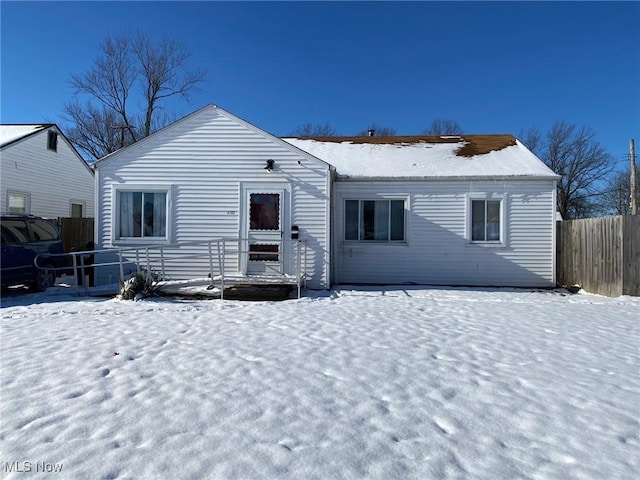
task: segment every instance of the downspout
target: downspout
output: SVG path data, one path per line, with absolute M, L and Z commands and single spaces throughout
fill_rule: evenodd
M 97 250 L 102 248 L 102 239 L 99 238 L 100 226 L 102 222 L 102 210 L 99 198 L 100 187 L 99 189 L 100 179 L 99 170 L 94 163 L 92 166 L 94 173 L 94 213 L 93 211 L 94 219 L 94 246 L 93 248 Z M 94 286 L 98 286 L 100 283 L 101 277 L 94 273 Z M 93 271 L 96 272 L 98 268 Z
M 328 219 L 327 226 L 327 234 L 329 257 L 327 277 L 328 286 L 326 287 L 330 290 L 335 283 L 335 276 L 337 256 L 336 242 L 334 240 L 334 234 L 335 230 L 334 223 L 334 188 L 336 172 L 334 166 L 329 166 L 327 178 L 328 186 L 327 184 L 328 204 L 328 210 L 327 215 Z

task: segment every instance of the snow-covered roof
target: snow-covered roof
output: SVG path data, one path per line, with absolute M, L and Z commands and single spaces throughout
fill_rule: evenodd
M 289 143 L 334 166 L 339 177 L 358 179 L 416 178 L 502 177 L 539 177 L 554 178 L 558 176 L 512 135 L 462 135 L 458 136 L 362 137 L 283 138 Z
M 16 141 L 37 131 L 50 127 L 52 124 L 21 124 L 19 125 L 0 125 L 0 147 Z

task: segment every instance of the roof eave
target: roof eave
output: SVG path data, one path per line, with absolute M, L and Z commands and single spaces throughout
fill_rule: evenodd
M 19 124 L 21 125 L 28 126 L 32 125 L 35 127 L 40 127 L 35 129 L 31 132 L 29 132 L 19 137 L 7 142 L 0 145 L 0 149 L 3 149 L 14 144 L 22 141 L 36 134 L 54 126 L 57 124 Z
M 285 148 L 321 165 L 331 171 L 335 171 L 335 167 L 331 164 L 319 158 L 280 138 L 275 136 L 264 130 L 214 104 L 209 104 L 181 118 L 133 144 L 119 149 L 93 162 L 94 170 L 101 167 L 105 163 L 119 156 L 124 152 L 128 152 L 133 148 L 138 148 L 155 137 L 185 122 L 189 119 L 212 109 L 219 114 L 224 115 L 259 134 L 270 139 Z
M 562 177 L 558 175 L 503 175 L 463 176 L 422 176 L 400 177 L 386 177 L 382 176 L 370 177 L 357 177 L 337 174 L 336 181 L 341 182 L 400 182 L 404 181 L 409 182 L 442 181 L 497 181 L 520 180 L 544 180 L 546 181 L 557 180 Z

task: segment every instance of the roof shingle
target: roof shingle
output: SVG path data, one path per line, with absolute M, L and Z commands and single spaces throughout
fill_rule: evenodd
M 354 144 L 374 144 L 407 145 L 418 143 L 436 144 L 457 143 L 464 142 L 464 145 L 455 152 L 456 156 L 470 157 L 504 149 L 509 146 L 516 146 L 516 138 L 510 134 L 493 134 L 491 135 L 455 135 L 433 136 L 424 135 L 412 136 L 343 136 L 321 137 L 299 137 L 300 140 L 314 140 L 320 142 L 330 142 L 341 143 L 346 142 Z

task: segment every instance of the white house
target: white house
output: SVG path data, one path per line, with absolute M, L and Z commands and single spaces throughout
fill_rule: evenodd
M 305 242 L 306 253 L 299 255 L 309 288 L 327 288 L 330 284 L 330 204 L 331 170 L 329 165 L 216 106 L 209 105 L 140 141 L 95 162 L 97 198 L 96 248 L 128 247 L 137 245 L 166 246 L 219 238 L 226 238 L 225 271 L 234 273 L 251 274 L 295 275 L 297 267 L 297 243 L 290 240 L 297 235 Z M 162 261 L 162 270 L 168 279 L 179 280 L 207 276 L 212 270 L 206 244 L 182 248 L 178 262 Z M 115 275 L 104 268 L 96 270 L 99 282 L 106 282 Z M 155 270 L 159 270 L 158 248 L 150 252 Z
M 225 236 L 235 248 L 225 257 L 224 271 L 245 275 L 290 275 L 301 263 L 310 288 L 327 288 L 334 283 L 417 284 L 548 287 L 554 285 L 555 197 L 557 176 L 511 135 L 428 137 L 345 137 L 293 139 L 279 139 L 212 104 L 134 144 L 96 162 L 97 213 L 96 247 L 101 248 L 153 245 L 166 247 Z M 203 277 L 213 270 L 202 244 L 185 247 L 180 261 L 162 267 L 171 279 Z M 306 244 L 304 256 L 293 256 L 296 236 Z M 137 260 L 142 261 L 156 254 L 140 251 Z
M 422 136 L 404 137 L 341 137 L 314 139 L 287 139 L 289 143 L 333 165 L 337 173 L 332 190 L 332 260 L 335 283 L 364 283 L 546 287 L 555 285 L 555 197 L 557 176 L 539 159 L 511 135 L 464 135 L 439 137 Z
M 0 211 L 10 213 L 24 213 L 51 218 L 66 217 L 93 217 L 95 197 L 94 192 L 95 184 L 93 172 L 76 150 L 55 124 L 40 124 L 36 125 L 0 125 Z

